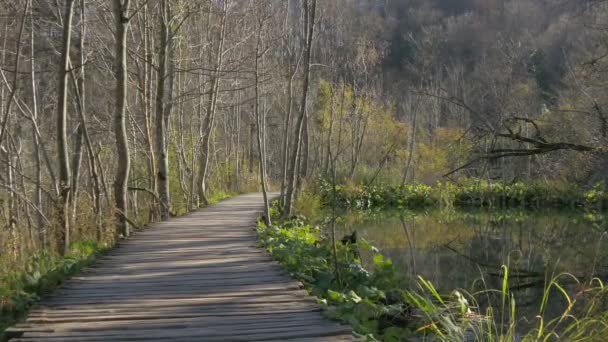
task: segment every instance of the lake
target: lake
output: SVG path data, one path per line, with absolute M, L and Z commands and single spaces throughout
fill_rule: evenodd
M 533 318 L 537 313 L 543 293 L 546 276 L 567 272 L 583 280 L 595 276 L 604 280 L 608 278 L 608 239 L 606 235 L 607 228 L 602 217 L 592 214 L 551 210 L 545 211 L 483 210 L 467 211 L 438 209 L 429 211 L 406 211 L 348 212 L 339 216 L 337 224 L 337 236 L 341 237 L 356 230 L 359 237 L 368 240 L 386 256 L 391 258 L 398 269 L 414 278 L 419 274 L 445 293 L 455 289 L 464 289 L 471 292 L 487 289 L 500 289 L 502 285 L 501 265 L 509 265 L 509 285 L 515 297 L 519 317 Z M 547 311 L 549 316 L 555 316 L 562 312 L 565 301 L 556 291 L 552 291 Z M 569 291 L 575 291 L 575 282 L 563 277 Z M 365 265 L 371 266 L 371 256 L 363 254 L 362 258 Z M 483 308 L 487 296 L 477 296 Z

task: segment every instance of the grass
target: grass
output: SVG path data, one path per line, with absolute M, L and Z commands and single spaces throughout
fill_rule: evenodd
M 84 267 L 90 264 L 99 255 L 104 252 L 107 248 L 90 239 L 85 241 L 76 241 L 72 243 L 70 252 L 64 256 L 53 255 L 45 251 L 35 254 L 28 258 L 20 265 L 13 265 L 14 271 L 0 273 L 0 341 L 4 340 L 4 330 L 24 317 L 30 306 L 38 300 L 40 296 L 59 286 L 65 279 L 77 273 Z

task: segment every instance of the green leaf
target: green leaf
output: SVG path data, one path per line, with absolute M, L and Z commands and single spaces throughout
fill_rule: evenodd
M 373 258 L 374 265 L 378 266 L 382 266 L 384 263 L 384 256 L 381 254 L 375 254 Z
M 352 289 L 348 294 L 348 299 L 353 302 L 356 303 L 358 303 L 362 301 L 362 298 L 357 295 Z
M 333 301 L 339 302 L 343 302 L 344 298 L 343 294 L 340 293 L 332 290 L 328 290 L 327 292 L 328 294 L 328 298 Z

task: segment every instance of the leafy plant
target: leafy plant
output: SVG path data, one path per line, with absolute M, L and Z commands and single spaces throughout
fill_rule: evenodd
M 366 241 L 362 240 L 356 245 L 338 243 L 339 269 L 336 275 L 332 263 L 332 248 L 330 240 L 322 236 L 321 230 L 317 227 L 304 224 L 299 220 L 291 220 L 282 225 L 260 226 L 258 231 L 262 245 L 295 277 L 302 281 L 313 295 L 318 297 L 325 308 L 325 315 L 350 324 L 360 334 L 374 340 L 387 336 L 396 341 L 412 332 L 407 327 L 397 328 L 395 323 L 408 321 L 410 306 L 404 302 L 403 288 L 407 282 L 406 278 L 395 271 L 391 261 L 381 254 Z M 355 249 L 363 249 L 374 253 L 374 268 L 371 272 L 363 267 Z

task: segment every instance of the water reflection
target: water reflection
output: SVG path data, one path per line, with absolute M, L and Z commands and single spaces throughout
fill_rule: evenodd
M 429 280 L 438 288 L 445 291 L 461 287 L 470 291 L 502 288 L 501 265 L 509 265 L 510 275 L 509 285 L 516 297 L 519 308 L 537 305 L 543 293 L 546 275 L 568 272 L 583 280 L 595 276 L 605 280 L 608 276 L 608 239 L 605 235 L 606 227 L 603 218 L 592 215 L 574 212 L 546 211 L 541 212 L 519 211 L 471 211 L 437 210 L 428 212 L 379 212 L 373 213 L 349 212 L 340 217 L 337 228 L 340 236 L 357 231 L 359 236 L 366 239 L 383 251 L 401 271 L 413 276 L 420 275 Z M 562 303 L 557 297 L 551 303 L 555 310 L 560 310 Z M 371 260 L 364 255 L 363 262 L 369 264 Z M 530 313 L 539 312 L 532 307 Z

